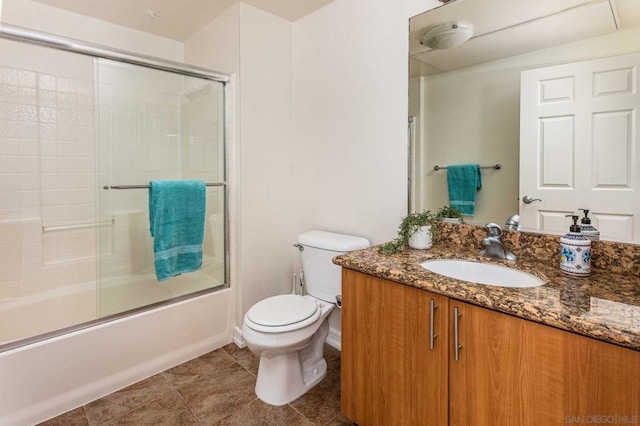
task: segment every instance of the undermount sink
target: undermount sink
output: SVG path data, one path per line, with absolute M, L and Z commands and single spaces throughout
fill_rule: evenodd
M 465 281 L 486 285 L 519 288 L 536 287 L 545 284 L 545 281 L 536 276 L 517 269 L 491 264 L 455 259 L 440 259 L 436 260 L 430 260 L 420 263 L 422 267 L 432 272 L 452 278 Z

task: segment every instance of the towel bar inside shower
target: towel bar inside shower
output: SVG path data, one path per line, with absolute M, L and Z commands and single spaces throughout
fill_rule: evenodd
M 110 186 L 112 185 L 106 185 L 102 187 L 104 190 L 117 189 L 139 189 L 150 188 L 150 185 L 146 184 L 147 185 L 116 185 Z M 206 187 L 225 186 L 226 182 L 218 182 L 214 183 L 205 183 Z
M 502 166 L 501 164 L 494 164 L 496 165 L 488 166 L 480 166 L 480 169 L 492 169 L 499 170 L 503 167 Z M 449 167 L 447 166 L 441 166 L 435 165 L 433 169 L 434 170 L 436 171 L 446 169 Z

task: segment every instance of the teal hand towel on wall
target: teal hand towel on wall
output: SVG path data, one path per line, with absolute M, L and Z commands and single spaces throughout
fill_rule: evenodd
M 463 215 L 471 215 L 475 214 L 476 198 L 476 192 L 482 188 L 480 169 L 478 164 L 462 164 L 460 165 L 450 165 L 447 169 L 447 177 L 450 205 L 450 207 L 458 209 Z
M 151 235 L 154 239 L 153 243 L 155 270 L 158 281 L 163 281 L 186 272 L 190 272 L 200 269 L 202 262 L 202 247 L 204 236 L 206 193 L 206 186 L 203 181 L 195 180 L 167 180 L 163 181 L 151 181 L 149 192 L 149 214 Z

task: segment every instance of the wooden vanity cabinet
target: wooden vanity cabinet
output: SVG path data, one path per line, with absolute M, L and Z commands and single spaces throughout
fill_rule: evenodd
M 638 424 L 640 420 L 640 352 L 564 331 L 343 268 L 342 355 L 342 412 L 361 426 L 378 425 L 465 425 L 518 426 L 610 423 L 613 415 L 619 424 Z M 437 336 L 434 350 L 430 350 L 430 305 L 432 299 L 438 306 L 434 315 Z
M 448 390 L 447 364 L 448 360 L 448 298 L 343 268 L 342 304 L 341 392 L 342 412 L 359 425 L 446 425 L 448 416 L 447 396 Z M 433 316 L 433 349 L 431 349 L 432 322 L 431 308 L 433 302 Z
M 450 313 L 452 323 L 457 310 L 459 355 L 457 361 L 452 357 L 449 363 L 449 391 L 450 425 L 488 426 L 501 425 L 552 425 L 608 423 L 619 424 L 638 424 L 640 420 L 640 352 L 625 348 L 458 301 L 450 300 Z

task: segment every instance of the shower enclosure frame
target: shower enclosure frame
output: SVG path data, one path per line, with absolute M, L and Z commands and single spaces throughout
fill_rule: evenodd
M 230 93 L 229 84 L 231 80 L 231 75 L 200 67 L 129 52 L 82 41 L 36 31 L 6 24 L 0 24 L 0 38 L 79 54 L 96 58 L 106 59 L 181 75 L 200 78 L 223 84 L 223 181 L 214 185 L 224 187 L 224 285 L 205 289 L 136 308 L 49 332 L 11 342 L 0 346 L 0 353 L 17 348 L 112 321 L 186 300 L 225 289 L 230 287 L 230 252 L 228 171 L 229 127 L 230 107 L 229 100 Z

